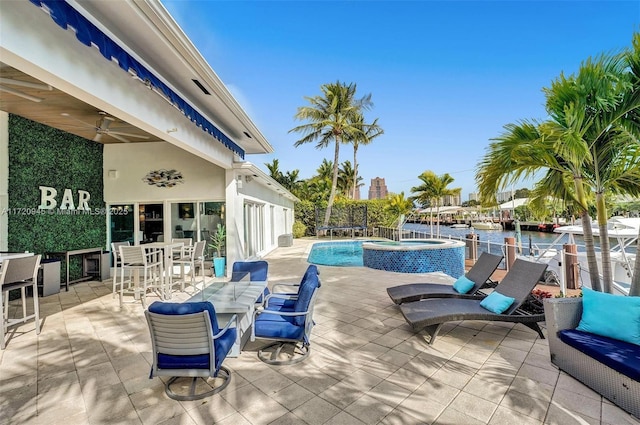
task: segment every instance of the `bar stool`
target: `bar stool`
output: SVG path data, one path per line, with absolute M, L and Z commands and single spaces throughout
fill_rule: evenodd
M 181 243 L 184 245 L 180 248 L 174 248 L 172 252 L 173 258 L 179 258 L 184 256 L 193 249 L 193 238 L 172 238 L 171 243 Z
M 118 278 L 119 272 L 122 266 L 122 262 L 120 257 L 119 248 L 121 246 L 130 246 L 130 241 L 126 241 L 122 242 L 111 242 L 111 250 L 113 255 L 114 267 L 112 289 L 112 298 L 115 298 L 117 285 L 124 285 L 124 281 L 121 275 L 120 283 L 118 283 Z M 129 278 L 128 282 L 130 287 L 131 282 Z
M 4 350 L 6 346 L 5 336 L 9 327 L 20 323 L 24 323 L 31 318 L 35 319 L 36 334 L 40 335 L 39 311 L 37 281 L 38 274 L 41 258 L 41 254 L 27 257 L 8 259 L 4 260 L 0 268 L 0 306 L 2 310 L 0 332 L 0 348 Z M 9 319 L 9 291 L 15 289 L 21 289 L 22 318 Z M 26 294 L 25 287 L 32 286 L 34 307 L 34 314 L 27 315 L 26 302 Z
M 147 252 L 144 246 L 119 246 L 121 262 L 121 282 L 124 282 L 124 272 L 136 273 L 138 282 L 133 286 L 134 296 L 136 292 L 140 291 L 140 296 L 143 307 L 146 306 L 146 294 L 148 289 L 154 287 L 159 287 L 161 290 L 161 295 L 164 300 L 164 284 L 162 274 L 162 256 L 155 252 Z M 120 307 L 123 303 L 124 285 L 120 285 Z M 142 291 L 137 287 L 140 283 L 142 286 Z M 142 271 L 142 277 L 139 276 Z
M 196 287 L 195 277 L 196 265 L 200 265 L 202 276 L 202 285 L 204 291 L 205 280 L 204 269 L 205 251 L 206 241 L 200 241 L 195 244 L 192 250 L 180 258 L 174 259 L 172 263 L 180 265 L 181 274 L 180 274 L 182 281 L 181 290 L 184 291 L 185 283 L 185 266 L 189 265 L 189 273 L 191 277 L 191 284 Z

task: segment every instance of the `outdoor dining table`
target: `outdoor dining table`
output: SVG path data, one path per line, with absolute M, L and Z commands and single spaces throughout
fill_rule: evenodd
M 24 253 L 0 253 L 0 271 L 1 269 L 3 260 L 7 259 L 20 258 L 26 257 L 35 255 L 33 254 L 35 253 L 26 252 Z
M 32 256 L 35 254 L 30 252 L 29 252 L 26 252 L 22 253 L 0 253 L 0 264 L 1 266 L 3 260 L 8 259 L 16 258 L 20 258 Z
M 228 355 L 231 357 L 237 357 L 240 353 L 243 346 L 249 338 L 253 315 L 255 310 L 256 302 L 263 293 L 267 285 L 268 281 L 250 281 L 246 280 L 238 282 L 215 282 L 206 286 L 204 290 L 198 292 L 191 297 L 188 301 L 192 302 L 209 301 L 213 304 L 216 312 L 218 323 L 223 324 L 227 323 L 235 313 L 236 319 L 237 338 Z

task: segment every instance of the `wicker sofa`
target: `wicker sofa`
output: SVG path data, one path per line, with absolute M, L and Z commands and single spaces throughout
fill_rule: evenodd
M 574 330 L 579 324 L 582 314 L 582 298 L 557 298 L 545 300 L 544 304 L 549 346 L 552 363 L 562 370 L 594 390 L 612 402 L 640 419 L 640 346 L 622 341 Z

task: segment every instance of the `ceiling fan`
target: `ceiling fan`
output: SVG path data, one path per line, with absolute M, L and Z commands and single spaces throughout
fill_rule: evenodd
M 62 113 L 61 115 L 79 122 L 85 125 L 95 129 L 96 133 L 92 140 L 99 143 L 104 135 L 108 136 L 125 143 L 129 143 L 132 142 L 125 137 L 130 137 L 142 139 L 148 139 L 150 137 L 131 133 L 112 130 L 108 127 L 117 119 L 109 115 L 105 112 L 101 111 L 99 113 L 100 116 L 95 125 L 86 122 L 74 117 L 67 113 Z
M 14 95 L 38 103 L 45 99 L 31 95 L 19 90 L 4 86 L 9 85 L 28 88 L 32 89 L 52 91 L 53 89 L 51 85 L 45 84 L 19 80 L 11 78 L 0 77 L 0 91 L 9 93 Z

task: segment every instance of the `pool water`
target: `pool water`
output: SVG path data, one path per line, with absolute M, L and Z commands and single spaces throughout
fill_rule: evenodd
M 323 242 L 315 243 L 312 247 L 308 257 L 308 262 L 319 265 L 350 267 L 358 266 L 363 267 L 363 256 L 362 241 L 347 241 L 343 242 Z

